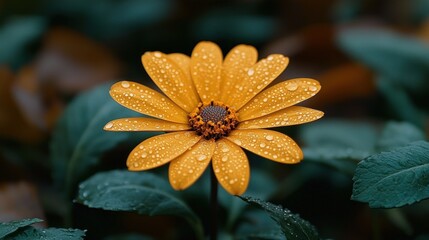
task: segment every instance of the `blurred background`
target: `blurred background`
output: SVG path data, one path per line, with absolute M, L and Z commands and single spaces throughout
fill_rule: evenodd
M 326 112 L 323 120 L 307 126 L 280 129 L 293 137 L 304 147 L 307 161 L 299 166 L 279 166 L 272 163 L 267 168 L 280 186 L 270 200 L 289 208 L 314 224 L 322 236 L 337 239 L 401 239 L 428 239 L 429 227 L 428 222 L 429 204 L 425 202 L 393 211 L 371 210 L 364 204 L 351 201 L 352 177 L 356 162 L 380 149 L 379 138 L 387 127 L 397 124 L 406 124 L 412 129 L 423 133 L 426 140 L 429 132 L 429 0 L 223 0 L 92 0 L 31 1 L 17 0 L 0 0 L 0 221 L 37 217 L 48 220 L 41 225 L 77 227 L 88 230 L 89 239 L 103 239 L 109 234 L 140 230 L 157 239 L 168 239 L 179 231 L 174 226 L 178 224 L 177 218 L 163 217 L 148 218 L 124 213 L 117 214 L 90 209 L 74 204 L 71 211 L 67 209 L 67 201 L 73 199 L 73 194 L 63 197 L 61 193 L 64 189 L 56 183 L 54 175 L 52 145 L 62 145 L 62 138 L 53 138 L 58 122 L 66 108 L 81 94 L 96 87 L 125 79 L 139 82 L 153 87 L 139 60 L 144 51 L 180 52 L 190 55 L 193 47 L 201 40 L 215 41 L 226 53 L 234 46 L 242 43 L 253 45 L 259 50 L 260 58 L 272 53 L 282 53 L 291 59 L 287 69 L 277 81 L 298 77 L 310 77 L 321 81 L 323 91 L 303 104 Z M 92 173 L 105 169 L 125 168 L 125 159 L 133 144 L 124 144 L 109 150 L 109 156 L 103 155 L 102 164 L 91 169 Z M 88 177 L 89 173 L 80 177 L 77 182 Z M 146 223 L 143 228 L 138 222 Z

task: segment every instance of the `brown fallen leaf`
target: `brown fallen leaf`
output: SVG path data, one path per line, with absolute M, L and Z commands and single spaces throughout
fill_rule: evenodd
M 28 182 L 21 181 L 19 182 L 5 182 L 0 185 L 0 222 L 6 222 L 10 221 L 23 219 L 28 218 L 36 218 L 45 219 L 45 217 L 39 200 L 37 191 L 34 185 Z M 44 222 L 34 224 L 42 227 L 46 227 L 46 223 Z
M 309 100 L 306 105 L 316 108 L 324 107 L 350 100 L 361 98 L 367 98 L 375 94 L 376 90 L 372 72 L 367 68 L 357 63 L 346 63 L 328 70 L 317 77 L 323 87 L 317 97 Z
M 12 139 L 16 141 L 27 142 L 36 142 L 43 138 L 44 133 L 24 115 L 19 106 L 16 102 L 13 93 L 13 85 L 15 77 L 11 71 L 7 67 L 3 66 L 0 69 L 0 137 L 8 139 Z
M 114 79 L 118 77 L 121 69 L 119 62 L 105 47 L 77 32 L 64 28 L 54 28 L 47 33 L 43 41 L 43 46 L 35 62 L 36 75 L 42 87 L 49 85 L 63 94 L 74 94 L 100 84 Z

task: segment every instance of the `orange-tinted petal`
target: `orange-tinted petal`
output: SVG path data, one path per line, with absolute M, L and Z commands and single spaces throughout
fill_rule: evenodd
M 142 57 L 142 62 L 146 71 L 159 88 L 174 102 L 183 109 L 188 112 L 190 112 L 196 107 L 199 102 L 199 98 L 192 81 L 183 71 L 182 68 L 173 61 L 166 55 L 160 52 L 146 52 Z
M 222 76 L 222 83 L 220 87 L 220 100 L 228 105 L 232 105 L 228 100 L 233 94 L 235 91 L 235 85 L 243 80 L 246 76 L 248 69 L 256 63 L 258 55 L 257 50 L 253 46 L 247 45 L 239 45 L 235 47 L 227 54 L 223 63 Z
M 243 121 L 260 117 L 283 109 L 296 104 L 309 98 L 315 95 L 321 89 L 319 82 L 313 79 L 301 78 L 284 81 L 275 85 L 259 94 L 249 102 L 241 109 L 239 111 L 239 117 L 240 121 Z
M 314 121 L 321 118 L 324 114 L 323 112 L 309 108 L 298 106 L 292 106 L 279 111 L 278 111 L 262 117 L 245 121 L 240 123 L 236 129 L 251 129 L 268 128 L 286 126 L 301 124 L 309 122 Z
M 221 80 L 222 58 L 222 54 L 221 50 L 215 43 L 209 42 L 201 42 L 197 44 L 192 53 L 191 60 L 191 74 L 196 88 L 201 100 L 204 102 L 207 102 L 213 100 L 218 100 L 218 97 L 220 89 Z
M 179 156 L 183 153 L 188 149 L 197 143 L 201 138 L 201 136 L 197 136 L 194 132 L 190 131 L 182 132 L 176 132 L 164 134 L 149 138 L 141 143 L 136 147 L 132 151 L 129 155 L 127 161 L 128 169 L 134 171 L 151 169 L 162 165 L 169 162 Z
M 169 178 L 171 186 L 176 190 L 182 190 L 187 188 L 193 184 L 203 173 L 206 168 L 210 162 L 216 145 L 214 140 L 209 140 L 201 139 L 200 141 L 187 151 L 175 159 L 170 162 L 169 169 Z
M 297 163 L 302 160 L 303 154 L 301 150 L 297 144 L 289 137 L 281 133 L 274 131 L 262 129 L 250 129 L 246 130 L 233 130 L 227 138 L 235 143 L 240 146 L 254 153 L 274 161 L 278 162 L 291 164 L 292 163 Z
M 237 82 L 233 87 L 232 85 L 233 91 L 228 101 L 233 108 L 238 110 L 249 101 L 257 94 L 261 91 L 283 72 L 288 64 L 289 59 L 279 54 L 269 55 L 267 58 L 261 60 L 252 67 L 248 69 L 242 81 Z
M 176 63 L 182 70 L 184 74 L 185 74 L 192 84 L 193 86 L 193 82 L 191 77 L 190 68 L 190 57 L 184 54 L 180 53 L 171 53 L 173 54 L 168 54 L 168 58 Z
M 190 129 L 190 126 L 186 124 L 176 123 L 158 119 L 148 118 L 124 118 L 122 119 L 118 119 L 111 121 L 104 126 L 104 130 L 111 131 L 175 131 L 186 130 Z
M 143 85 L 134 82 L 122 81 L 117 83 L 116 83 L 111 87 L 110 94 L 115 101 L 128 108 L 143 114 L 162 119 L 174 122 L 183 123 L 187 124 L 188 120 L 187 113 L 180 108 L 165 96 Z
M 213 167 L 216 177 L 223 188 L 229 193 L 233 195 L 239 195 L 243 194 L 246 190 L 249 182 L 250 176 L 250 169 L 247 157 L 244 152 L 240 147 L 233 143 L 225 139 L 221 139 L 216 142 L 216 148 L 213 156 L 212 163 Z

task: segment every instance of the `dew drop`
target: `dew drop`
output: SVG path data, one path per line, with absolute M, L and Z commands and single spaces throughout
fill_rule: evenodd
M 226 148 L 222 148 L 222 152 L 226 153 L 227 151 L 228 153 L 229 149 L 225 147 Z
M 155 52 L 154 55 L 155 57 L 160 58 L 162 56 L 160 52 Z
M 206 159 L 208 157 L 205 155 L 199 155 L 197 158 L 197 160 L 202 161 Z
M 309 86 L 309 90 L 313 92 L 315 92 L 317 89 L 317 87 L 315 86 Z
M 286 88 L 290 91 L 294 91 L 297 90 L 298 86 L 296 83 L 289 83 Z
M 235 142 L 235 143 L 239 145 L 243 144 L 242 143 L 239 139 L 237 139 L 233 141 Z
M 249 75 L 247 76 L 252 76 L 254 73 L 254 69 L 252 68 L 250 68 L 247 73 Z
M 267 135 L 265 138 L 267 139 L 265 140 L 271 141 L 275 138 L 271 135 Z
M 107 129 L 111 129 L 113 127 L 113 123 L 110 122 L 106 124 L 105 127 Z
M 269 61 L 273 60 L 273 56 L 270 56 L 266 59 Z
M 259 146 L 262 148 L 263 148 L 267 145 L 265 143 L 261 143 Z
M 143 152 L 141 156 L 142 158 L 146 158 L 147 157 L 147 153 L 145 152 Z
M 127 81 L 122 81 L 121 84 L 122 87 L 126 88 L 130 87 L 130 83 Z
M 223 156 L 222 159 L 223 162 L 226 162 L 228 160 L 228 156 Z
M 138 162 L 134 162 L 133 165 L 135 168 L 139 167 L 139 163 Z

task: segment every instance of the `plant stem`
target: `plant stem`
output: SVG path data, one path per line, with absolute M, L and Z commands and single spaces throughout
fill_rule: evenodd
M 210 232 L 210 240 L 217 240 L 217 220 L 218 204 L 217 200 L 218 196 L 218 184 L 217 179 L 215 175 L 214 170 L 215 169 L 211 168 L 211 186 L 210 203 L 211 213 Z

